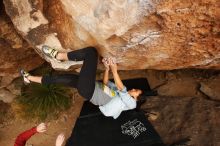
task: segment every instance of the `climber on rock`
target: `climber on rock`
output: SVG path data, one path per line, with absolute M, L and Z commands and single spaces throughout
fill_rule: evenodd
M 43 46 L 42 51 L 45 55 L 58 61 L 65 61 L 69 60 L 74 61 L 84 61 L 79 75 L 73 74 L 63 74 L 51 76 L 32 76 L 27 72 L 21 69 L 21 74 L 23 77 L 25 83 L 35 82 L 40 83 L 44 85 L 56 84 L 60 84 L 76 88 L 81 96 L 88 100 L 95 105 L 98 105 L 100 110 L 105 116 L 109 116 L 115 119 L 120 115 L 122 111 L 128 110 L 136 108 L 136 103 L 138 99 L 142 93 L 142 91 L 138 89 L 134 89 L 127 91 L 126 87 L 123 84 L 119 76 L 115 59 L 109 58 L 103 58 L 102 61 L 105 67 L 105 71 L 103 79 L 103 82 L 96 81 L 96 74 L 98 59 L 98 55 L 96 49 L 92 47 L 89 47 L 69 52 L 59 52 L 55 49 L 48 46 Z M 110 69 L 112 73 L 114 78 L 114 83 L 109 81 L 109 73 Z

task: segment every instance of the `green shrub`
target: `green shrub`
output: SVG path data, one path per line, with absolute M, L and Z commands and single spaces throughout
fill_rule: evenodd
M 22 90 L 21 96 L 17 98 L 17 102 L 21 108 L 21 110 L 25 113 L 21 114 L 27 118 L 29 118 L 41 120 L 45 120 L 49 118 L 53 118 L 53 119 L 59 115 L 59 113 L 63 111 L 68 109 L 71 105 L 72 101 L 70 89 L 59 85 L 44 85 L 33 83 L 29 85 L 24 87 Z

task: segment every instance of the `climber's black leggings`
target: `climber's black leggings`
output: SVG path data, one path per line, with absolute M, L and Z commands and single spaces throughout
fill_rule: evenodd
M 72 87 L 77 89 L 80 95 L 87 99 L 89 99 L 92 97 L 95 87 L 96 72 L 97 66 L 98 57 L 96 49 L 92 47 L 87 47 L 89 48 L 84 48 L 79 50 L 68 52 L 68 54 L 67 55 L 69 60 L 76 61 L 84 61 L 84 62 L 79 75 L 71 74 L 65 74 L 50 76 L 43 76 L 42 80 L 42 84 L 48 85 L 51 84 L 60 84 Z

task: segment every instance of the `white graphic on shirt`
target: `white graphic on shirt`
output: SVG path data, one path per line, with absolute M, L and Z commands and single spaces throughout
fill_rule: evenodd
M 122 125 L 121 124 L 122 133 L 126 135 L 133 136 L 134 139 L 138 137 L 141 133 L 147 130 L 143 123 L 142 123 L 136 119 L 132 121 L 129 120 L 129 121 Z
M 108 86 L 104 85 L 103 87 L 103 91 L 108 95 L 113 97 L 114 95 L 114 93 Z
M 115 91 L 109 88 L 109 87 L 102 83 L 99 84 L 101 88 L 104 92 L 105 93 L 111 97 L 115 97 L 116 95 Z

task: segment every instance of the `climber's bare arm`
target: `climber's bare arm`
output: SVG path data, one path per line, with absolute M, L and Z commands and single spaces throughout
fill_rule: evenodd
M 109 80 L 109 70 L 107 68 L 104 73 L 103 82 L 106 86 Z
M 118 90 L 122 90 L 124 87 L 123 83 L 122 82 L 118 73 L 117 66 L 117 64 L 112 60 L 111 59 L 110 65 L 111 71 L 112 71 L 115 84 L 118 89 Z
M 103 80 L 103 82 L 106 86 L 109 80 L 109 69 L 110 71 L 108 60 L 107 58 L 103 58 L 102 61 L 105 67 L 105 70 Z

